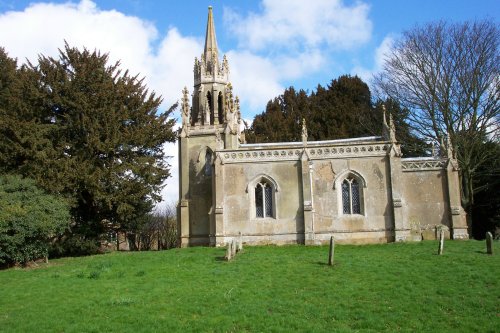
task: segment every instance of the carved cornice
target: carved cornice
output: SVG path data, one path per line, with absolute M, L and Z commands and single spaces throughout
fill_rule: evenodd
M 306 148 L 292 147 L 268 149 L 260 149 L 256 148 L 252 149 L 226 150 L 220 151 L 224 163 L 240 163 L 266 161 L 299 161 L 304 152 L 308 155 L 310 160 L 316 160 L 355 157 L 385 156 L 389 146 L 384 143 L 379 144 L 360 144 L 341 146 L 333 146 L 311 147 Z
M 401 164 L 403 172 L 420 171 L 441 170 L 445 168 L 446 166 L 446 160 L 402 160 Z

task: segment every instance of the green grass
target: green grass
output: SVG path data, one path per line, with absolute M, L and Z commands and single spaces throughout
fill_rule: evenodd
M 281 247 L 247 247 L 231 262 L 222 261 L 225 250 L 218 248 L 191 248 L 157 252 L 113 253 L 91 257 L 58 259 L 34 269 L 11 269 L 0 272 L 0 332 L 288 332 L 292 331 L 311 332 L 389 332 L 402 331 L 425 332 L 498 332 L 500 325 L 500 253 L 494 256 L 485 255 L 485 242 L 469 241 L 446 241 L 443 256 L 436 255 L 437 241 L 359 246 L 336 246 L 335 266 L 327 266 L 328 247 L 285 246 Z

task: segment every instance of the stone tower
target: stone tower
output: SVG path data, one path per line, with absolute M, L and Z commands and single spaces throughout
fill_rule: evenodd
M 192 97 L 190 102 L 188 89 L 184 87 L 182 102 L 182 127 L 179 133 L 179 185 L 178 230 L 181 246 L 209 244 L 211 238 L 210 225 L 214 223 L 215 208 L 213 208 L 214 188 L 212 173 L 216 150 L 225 149 L 237 149 L 242 138 L 240 130 L 241 120 L 238 97 L 233 97 L 232 87 L 229 78 L 229 66 L 226 56 L 220 59 L 218 50 L 212 11 L 212 7 L 208 7 L 208 15 L 204 50 L 199 59 L 195 57 L 194 66 L 194 83 Z

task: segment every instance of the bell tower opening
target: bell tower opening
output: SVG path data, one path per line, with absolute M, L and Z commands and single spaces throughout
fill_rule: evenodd
M 222 92 L 219 92 L 218 97 L 218 104 L 217 102 L 218 108 L 218 119 L 220 124 L 222 124 L 224 122 L 224 118 L 223 109 L 224 111 L 223 104 L 223 99 Z
M 211 95 L 210 91 L 208 91 L 206 97 L 208 110 L 207 111 L 207 115 L 209 114 L 207 121 L 206 119 L 207 123 L 208 123 L 212 125 L 214 124 L 213 107 L 212 95 Z

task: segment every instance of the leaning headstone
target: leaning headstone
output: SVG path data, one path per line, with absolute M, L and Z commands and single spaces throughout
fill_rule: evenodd
M 231 242 L 231 253 L 232 257 L 234 257 L 236 253 L 236 243 L 234 239 Z
M 231 244 L 233 243 L 228 242 L 227 245 L 226 253 L 225 258 L 228 262 L 229 261 L 232 259 L 232 251 L 231 246 L 232 248 Z
M 486 233 L 486 238 L 487 254 L 493 255 L 493 237 L 490 231 Z
M 328 265 L 332 266 L 334 262 L 334 239 L 332 235 L 330 239 L 329 254 L 328 261 Z
M 442 255 L 443 251 L 444 243 L 444 230 L 440 230 L 439 237 L 439 242 L 438 255 Z

